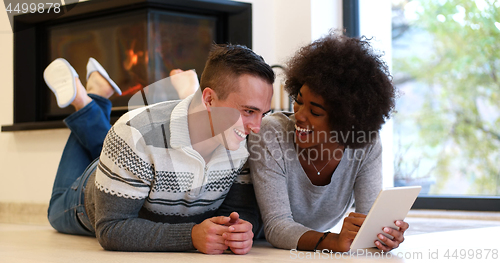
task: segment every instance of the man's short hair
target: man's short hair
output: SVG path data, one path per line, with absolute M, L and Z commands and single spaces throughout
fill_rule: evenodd
M 202 91 L 208 86 L 215 91 L 219 99 L 224 100 L 232 92 L 236 92 L 237 84 L 237 78 L 245 73 L 260 78 L 271 85 L 275 79 L 274 70 L 265 62 L 263 58 L 255 53 L 246 46 L 226 44 L 219 44 L 213 45 L 208 57 L 200 82 L 200 87 Z

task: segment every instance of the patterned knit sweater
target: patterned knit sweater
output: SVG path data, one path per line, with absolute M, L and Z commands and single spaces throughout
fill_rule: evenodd
M 256 225 L 258 219 L 255 215 L 255 199 L 248 172 L 239 174 L 248 156 L 244 140 L 237 151 L 228 151 L 221 145 L 216 149 L 208 163 L 191 147 L 188 129 L 187 113 L 192 96 L 182 101 L 163 102 L 129 112 L 120 118 L 110 130 L 105 140 L 97 169 L 90 177 L 85 193 L 85 206 L 96 235 L 103 248 L 110 250 L 135 251 L 181 251 L 194 249 L 191 239 L 191 230 L 194 225 L 210 217 L 222 214 L 227 216 L 231 211 L 238 211 L 241 217 Z

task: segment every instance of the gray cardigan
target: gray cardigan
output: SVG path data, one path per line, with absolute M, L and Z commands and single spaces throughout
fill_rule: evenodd
M 262 214 L 266 238 L 275 247 L 287 249 L 295 249 L 301 236 L 309 230 L 326 231 L 335 226 L 343 217 L 356 200 L 356 212 L 367 213 L 381 190 L 382 182 L 381 160 L 382 150 L 379 137 L 373 144 L 357 150 L 346 149 L 343 156 L 328 185 L 322 186 L 313 185 L 302 168 L 295 149 L 294 136 L 294 128 L 295 120 L 293 115 L 284 113 L 275 113 L 263 119 L 260 133 L 251 135 L 248 143 L 250 169 L 258 204 Z

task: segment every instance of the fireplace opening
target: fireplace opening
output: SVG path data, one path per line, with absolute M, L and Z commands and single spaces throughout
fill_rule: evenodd
M 216 18 L 209 16 L 186 15 L 181 13 L 158 11 L 146 11 L 132 12 L 95 19 L 85 23 L 79 22 L 73 22 L 48 28 L 50 60 L 60 57 L 67 59 L 81 76 L 82 84 L 86 84 L 85 76 L 87 60 L 92 57 L 99 61 L 122 90 L 123 94 L 119 96 L 115 94 L 110 99 L 113 105 L 113 110 L 127 110 L 128 102 L 132 95 L 150 84 L 167 77 L 170 71 L 175 68 L 188 69 L 194 69 L 198 72 L 202 72 L 209 50 L 216 37 Z M 55 96 L 51 96 L 47 113 L 47 119 L 56 119 L 69 114 L 73 111 L 72 107 L 61 109 L 56 105 Z M 180 99 L 173 89 L 165 99 L 167 100 Z
M 194 69 L 200 77 L 212 43 L 225 43 L 242 44 L 251 47 L 251 5 L 237 2 L 214 0 L 189 1 L 181 0 L 132 0 L 126 1 L 92 0 L 87 2 L 79 3 L 66 14 L 56 18 L 44 17 L 39 14 L 28 14 L 14 17 L 14 26 L 25 27 L 25 30 L 15 30 L 14 37 L 14 125 L 2 126 L 2 131 L 8 131 L 65 127 L 61 121 L 75 110 L 71 106 L 61 110 L 57 105 L 55 97 L 47 87 L 43 79 L 43 71 L 48 64 L 56 58 L 62 57 L 68 60 L 76 70 L 83 84 L 86 85 L 86 65 L 89 57 L 95 58 L 106 70 L 110 76 L 122 90 L 123 94 L 119 96 L 115 94 L 110 99 L 113 105 L 112 114 L 112 122 L 128 110 L 130 97 L 145 87 L 168 76 L 170 71 L 175 68 Z M 164 100 L 180 99 L 175 90 L 169 90 L 164 96 Z

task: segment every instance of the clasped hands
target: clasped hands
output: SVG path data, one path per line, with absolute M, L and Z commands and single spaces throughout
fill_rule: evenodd
M 228 216 L 219 216 L 206 219 L 202 223 L 195 225 L 192 229 L 191 235 L 194 247 L 204 254 L 220 254 L 229 248 L 234 254 L 245 254 L 249 252 L 253 243 L 253 239 L 252 224 L 240 218 L 238 212 L 233 212 Z

